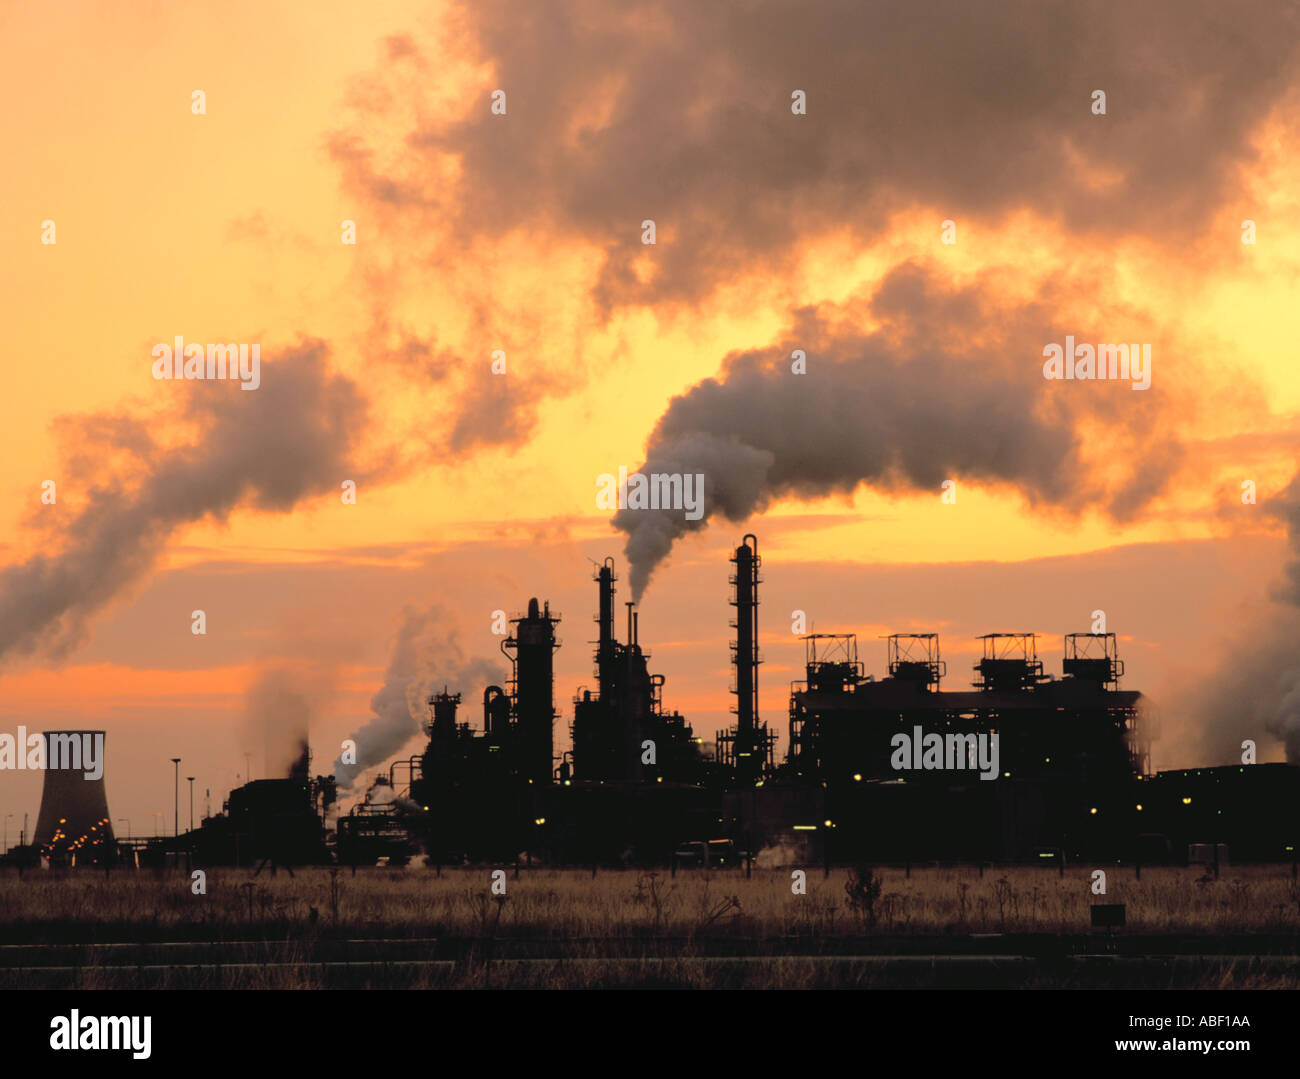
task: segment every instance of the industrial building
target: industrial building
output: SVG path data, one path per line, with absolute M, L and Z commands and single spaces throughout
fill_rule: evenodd
M 572 702 L 571 750 L 556 754 L 554 668 L 561 618 L 546 602 L 531 598 L 500 647 L 512 664 L 506 686 L 446 686 L 429 697 L 425 748 L 377 778 L 365 800 L 339 819 L 332 852 L 323 822 L 334 799 L 333 777 L 311 777 L 306 747 L 287 778 L 254 781 L 232 792 L 222 812 L 171 845 L 208 864 L 303 863 L 404 864 L 421 854 L 429 864 L 498 863 L 522 856 L 554 864 L 665 864 L 686 851 L 726 851 L 732 860 L 774 850 L 796 860 L 846 863 L 934 861 L 1060 862 L 1181 861 L 1197 843 L 1240 861 L 1294 860 L 1300 835 L 1300 768 L 1285 764 L 1212 767 L 1151 774 L 1146 699 L 1121 685 L 1124 669 L 1113 632 L 1064 635 L 1059 673 L 1047 670 L 1034 632 L 984 634 L 968 685 L 952 686 L 936 633 L 896 633 L 883 639 L 886 668 L 879 678 L 865 670 L 855 634 L 807 634 L 804 676 L 789 687 L 788 750 L 776 760 L 776 734 L 759 714 L 759 558 L 757 537 L 747 534 L 731 556 L 734 724 L 707 743 L 682 714 L 665 703 L 665 677 L 652 671 L 635 605 L 627 603 L 624 639 L 617 637 L 615 560 L 607 558 L 595 571 L 594 687 L 580 687 Z M 85 860 L 115 849 L 103 784 L 48 775 L 36 839 L 46 857 Z M 461 718 L 466 692 L 482 705 L 477 723 Z

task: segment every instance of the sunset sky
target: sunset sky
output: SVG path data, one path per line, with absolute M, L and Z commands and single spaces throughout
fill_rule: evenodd
M 754 531 L 763 557 L 761 709 L 785 749 L 789 682 L 803 675 L 796 609 L 820 632 L 856 632 L 867 671 L 882 676 L 888 632 L 939 632 L 951 689 L 968 684 L 981 632 L 1036 631 L 1047 671 L 1060 675 L 1062 633 L 1090 630 L 1095 609 L 1119 635 L 1127 688 L 1148 693 L 1159 720 L 1155 767 L 1232 762 L 1247 736 L 1273 761 L 1300 720 L 1293 557 L 1287 533 L 1300 424 L 1300 16 L 1291 4 L 794 3 L 28 2 L 0 6 L 0 220 L 5 392 L 0 399 L 0 727 L 106 729 L 110 810 L 140 835 L 172 809 L 172 756 L 216 812 L 250 756 L 256 778 L 279 770 L 261 730 L 268 704 L 309 715 L 315 772 L 328 771 L 341 741 L 373 719 L 372 701 L 449 683 L 475 724 L 486 671 L 505 677 L 492 612 L 516 615 L 534 595 L 560 613 L 556 749 L 567 749 L 574 691 L 592 683 L 593 560 L 616 557 L 620 604 L 629 597 L 628 532 L 596 505 L 597 476 L 664 460 L 704 475 L 710 515 L 653 568 L 639 623 L 666 699 L 708 739 L 728 722 L 729 550 Z M 151 349 L 180 335 L 188 342 L 260 343 L 262 385 L 153 379 Z M 1043 347 L 1075 340 L 1151 344 L 1152 385 L 1043 379 Z M 0 809 L 12 834 L 39 807 L 39 775 L 0 772 Z M 791 373 L 792 350 L 806 351 L 807 375 Z

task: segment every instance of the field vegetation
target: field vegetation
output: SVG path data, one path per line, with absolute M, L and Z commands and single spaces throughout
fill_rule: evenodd
M 249 869 L 207 868 L 203 894 L 184 870 L 94 872 L 53 870 L 0 872 L 0 985 L 46 984 L 39 968 L 61 968 L 67 984 L 209 984 L 253 986 L 330 984 L 339 971 L 350 971 L 366 984 L 440 985 L 727 984 L 790 985 L 927 983 L 922 957 L 962 956 L 996 965 L 997 957 L 1030 957 L 1038 978 L 1045 956 L 1152 952 L 1227 956 L 1186 973 L 1192 984 L 1297 985 L 1286 957 L 1300 952 L 1300 887 L 1287 866 L 1225 868 L 1218 879 L 1198 867 L 1107 868 L 1106 895 L 1093 894 L 1092 867 L 1057 870 L 1033 867 L 935 867 L 806 869 L 805 894 L 795 894 L 790 869 L 718 870 L 570 870 L 504 866 L 504 880 L 490 867 L 412 868 L 306 869 L 254 876 Z M 1093 903 L 1124 903 L 1125 926 L 1111 935 L 1090 926 Z M 1069 984 L 1058 970 L 1048 984 Z

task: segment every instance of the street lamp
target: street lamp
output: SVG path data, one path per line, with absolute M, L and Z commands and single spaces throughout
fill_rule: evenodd
M 179 780 L 179 765 L 181 758 L 171 758 L 175 769 L 174 796 L 174 834 L 177 838 L 179 834 L 178 800 Z
M 189 785 L 190 804 L 189 821 L 189 828 L 192 833 L 194 826 L 193 794 L 194 792 L 193 784 L 195 777 L 191 776 L 187 778 Z

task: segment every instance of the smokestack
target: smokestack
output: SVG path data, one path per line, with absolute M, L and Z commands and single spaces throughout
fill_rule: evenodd
M 114 858 L 116 847 L 103 776 L 105 735 L 103 731 L 47 731 L 42 734 L 45 744 L 45 773 L 41 804 L 33 842 L 52 856 L 75 855 L 87 862 Z
M 599 592 L 598 616 L 599 630 L 598 648 L 596 655 L 598 686 L 598 696 L 603 701 L 607 700 L 612 691 L 614 676 L 613 667 L 616 644 L 614 633 L 614 583 L 613 558 L 606 558 L 596 574 Z
M 760 563 L 755 535 L 747 534 L 731 560 L 737 568 L 730 581 L 734 588 L 731 604 L 738 610 L 733 625 L 736 629 L 736 639 L 732 645 L 737 703 L 733 710 L 737 716 L 736 726 L 728 732 L 719 732 L 719 746 L 723 760 L 733 772 L 735 780 L 743 786 L 748 786 L 764 773 L 769 764 L 775 737 L 758 719 L 758 667 L 760 660 L 757 643 L 758 573 Z
M 607 558 L 597 574 L 599 585 L 599 610 L 598 619 L 600 627 L 599 648 L 602 654 L 606 652 L 614 641 L 614 587 L 613 558 Z
M 549 604 L 539 611 L 538 600 L 530 599 L 527 618 L 513 620 L 516 627 L 515 634 L 505 642 L 505 647 L 514 649 L 516 654 L 515 708 L 519 732 L 524 748 L 524 774 L 537 784 L 548 785 L 553 778 L 553 726 L 555 717 L 553 691 L 553 655 L 557 645 L 554 628 L 560 621 L 549 614 Z
M 757 536 L 747 533 L 731 560 L 737 569 L 731 581 L 735 586 L 735 596 L 731 604 L 737 608 L 735 654 L 738 733 L 742 736 L 752 735 L 758 722 L 758 666 L 760 662 L 757 642 L 758 574 Z

